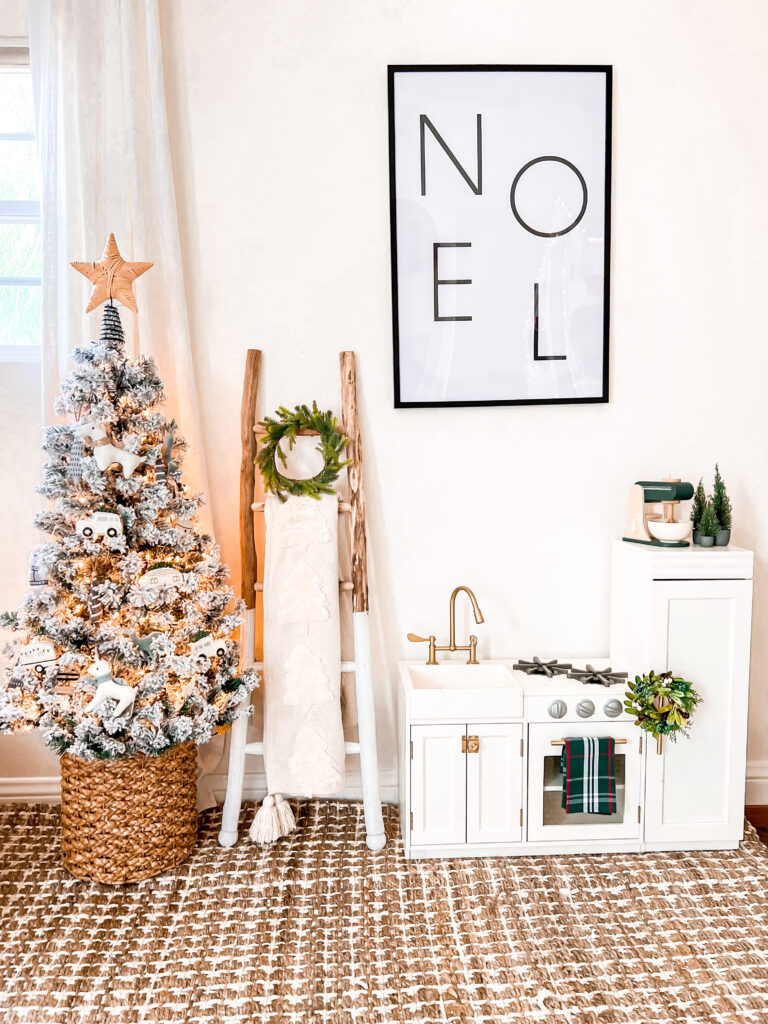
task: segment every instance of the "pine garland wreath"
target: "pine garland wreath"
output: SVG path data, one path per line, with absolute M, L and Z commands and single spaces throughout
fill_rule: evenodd
M 257 458 L 266 493 L 273 493 L 283 502 L 287 499 L 287 495 L 311 497 L 318 500 L 322 494 L 336 494 L 331 484 L 338 478 L 340 472 L 351 460 L 341 461 L 340 457 L 347 444 L 347 438 L 339 433 L 336 418 L 331 411 L 321 412 L 314 401 L 311 409 L 306 405 L 297 405 L 293 412 L 284 407 L 279 407 L 275 414 L 275 418 L 267 417 L 259 423 L 266 431 Z M 324 464 L 322 470 L 314 476 L 306 479 L 296 479 L 285 476 L 278 468 L 278 458 L 284 466 L 288 458 L 279 445 L 286 438 L 291 450 L 300 431 L 315 430 L 319 436 L 317 450 L 323 458 Z
M 645 731 L 650 732 L 655 738 L 666 736 L 675 741 L 678 734 L 688 736 L 690 719 L 696 707 L 703 700 L 691 683 L 668 671 L 657 675 L 652 669 L 648 675 L 636 676 L 634 683 L 629 683 L 629 689 L 625 695 L 625 706 L 629 714 L 635 717 L 635 724 Z

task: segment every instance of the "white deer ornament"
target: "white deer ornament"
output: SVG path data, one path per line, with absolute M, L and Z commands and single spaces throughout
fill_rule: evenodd
M 98 469 L 103 472 L 112 464 L 118 463 L 125 478 L 130 478 L 137 467 L 146 460 L 132 452 L 119 448 L 112 443 L 104 426 L 96 423 L 85 423 L 78 426 L 77 430 L 81 437 L 92 439 L 94 446 L 94 456 Z
M 106 699 L 114 699 L 117 703 L 113 715 L 118 718 L 128 707 L 133 705 L 136 694 L 136 689 L 116 680 L 112 677 L 110 664 L 106 660 L 97 658 L 89 668 L 87 674 L 97 682 L 96 694 L 84 710 L 91 712 Z

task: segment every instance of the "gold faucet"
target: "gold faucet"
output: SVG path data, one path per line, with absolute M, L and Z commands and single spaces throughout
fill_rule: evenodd
M 469 651 L 468 665 L 479 665 L 476 650 L 478 638 L 471 634 L 468 645 L 457 645 L 455 641 L 455 603 L 457 594 L 461 591 L 466 592 L 472 604 L 475 620 L 479 624 L 485 622 L 474 594 L 471 589 L 465 586 L 457 586 L 451 594 L 450 603 L 449 644 L 445 646 L 438 646 L 434 635 L 423 637 L 408 632 L 407 639 L 412 642 L 429 642 L 429 648 L 428 665 L 437 665 L 436 651 Z

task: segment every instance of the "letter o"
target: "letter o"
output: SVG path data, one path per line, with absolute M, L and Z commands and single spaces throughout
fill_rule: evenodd
M 574 229 L 584 216 L 587 207 L 588 193 L 586 182 L 578 168 L 572 163 L 564 158 L 556 156 L 541 156 L 526 163 L 518 172 L 513 181 L 510 192 L 510 203 L 513 214 L 522 227 L 530 233 L 540 237 L 558 237 L 567 233 Z M 563 229 L 555 232 L 546 232 L 537 230 L 526 223 L 521 216 L 517 208 L 515 200 L 515 192 L 521 177 L 529 168 L 538 163 L 548 161 L 562 163 L 571 169 L 577 177 L 581 185 L 583 193 L 583 200 L 581 208 L 573 222 Z

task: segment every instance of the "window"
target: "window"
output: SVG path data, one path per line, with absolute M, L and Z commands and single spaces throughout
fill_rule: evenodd
M 31 361 L 39 358 L 41 338 L 42 308 L 41 272 L 42 252 L 39 175 L 34 132 L 34 110 L 32 84 L 29 66 L 7 64 L 0 49 L 0 361 Z

